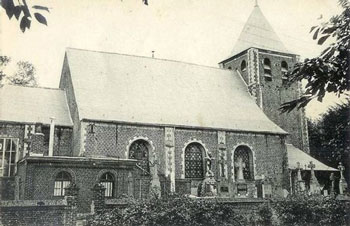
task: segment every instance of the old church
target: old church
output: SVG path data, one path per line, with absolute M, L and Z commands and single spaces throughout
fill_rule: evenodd
M 105 199 L 118 199 L 128 196 L 139 198 L 147 197 L 153 190 L 163 195 L 170 191 L 196 196 L 210 196 L 236 199 L 284 196 L 294 192 L 298 171 L 336 171 L 309 156 L 307 125 L 304 110 L 295 110 L 288 114 L 280 114 L 278 109 L 282 103 L 297 98 L 301 92 L 301 85 L 297 83 L 287 87 L 287 72 L 298 60 L 298 55 L 288 51 L 262 13 L 259 7 L 255 6 L 230 56 L 220 62 L 217 68 L 170 60 L 70 48 L 65 53 L 59 88 L 33 88 L 6 85 L 0 89 L 0 161 L 1 199 L 34 200 L 60 199 L 64 197 L 66 187 L 73 183 L 79 188 L 78 202 L 79 212 L 88 212 L 91 205 L 93 187 L 99 183 L 105 187 Z

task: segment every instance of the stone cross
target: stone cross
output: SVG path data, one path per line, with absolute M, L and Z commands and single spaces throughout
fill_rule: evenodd
M 301 173 L 301 169 L 300 162 L 297 162 L 297 179 L 298 181 L 302 181 Z
M 303 180 L 302 181 L 301 170 L 302 169 L 300 163 L 301 162 L 297 162 L 297 186 L 298 184 L 297 189 L 297 191 L 300 192 L 305 190 L 305 184 Z
M 206 177 L 212 177 L 214 175 L 212 171 L 212 162 L 214 159 L 211 154 L 212 153 L 208 152 L 206 158 L 205 156 L 206 164 Z
M 345 169 L 345 168 L 340 161 L 339 164 L 338 168 L 340 172 L 339 188 L 339 194 L 341 194 L 341 195 L 345 193 L 343 192 L 347 190 L 347 184 L 345 179 L 343 173 Z
M 310 180 L 310 188 L 309 192 L 312 193 L 318 193 L 320 189 L 320 186 L 315 175 L 314 169 L 316 166 L 311 160 L 308 166 L 311 170 L 310 175 L 311 173 Z
M 335 178 L 334 173 L 331 173 L 330 176 L 331 183 L 330 194 L 333 195 L 334 193 L 335 182 Z
M 345 168 L 340 161 L 339 164 L 338 168 L 340 172 L 340 178 L 341 180 L 345 178 L 344 177 L 343 173 L 345 169 Z
M 240 180 L 244 180 L 243 172 L 243 168 L 245 168 L 246 167 L 244 162 L 243 161 L 243 160 L 240 156 L 235 163 L 236 167 L 238 167 L 237 175 L 237 179 Z
M 311 171 L 311 176 L 310 180 L 315 180 L 316 179 L 314 169 L 316 166 L 311 160 L 308 166 L 309 169 L 310 167 Z

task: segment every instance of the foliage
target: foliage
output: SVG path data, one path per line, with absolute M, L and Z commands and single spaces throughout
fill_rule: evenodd
M 45 11 L 49 12 L 49 8 L 44 6 L 36 5 L 31 6 L 33 7 L 29 7 L 26 1 L 27 0 L 16 1 L 18 0 L 2 0 L 1 5 L 5 10 L 8 17 L 10 19 L 14 16 L 16 20 L 20 21 L 20 28 L 22 32 L 25 32 L 25 30 L 30 28 L 32 19 L 32 14 L 34 14 L 35 19 L 40 23 L 46 25 L 47 25 L 47 21 L 45 17 L 40 13 Z M 24 15 L 20 18 L 21 14 L 23 14 Z
M 311 154 L 316 158 L 336 168 L 341 160 L 346 169 L 345 175 L 348 181 L 350 181 L 350 135 L 350 99 L 347 99 L 344 103 L 338 104 L 327 111 L 319 120 L 315 121 L 309 121 L 308 126 L 309 131 L 310 149 Z
M 0 4 L 4 9 L 9 19 L 13 18 L 13 16 L 14 16 L 16 20 L 20 21 L 20 28 L 22 32 L 24 32 L 31 27 L 32 15 L 33 13 L 35 18 L 38 22 L 42 24 L 47 25 L 47 21 L 45 17 L 42 13 L 42 12 L 47 11 L 45 12 L 50 12 L 48 7 L 39 5 L 28 6 L 26 0 L 1 0 Z M 143 4 L 148 5 L 148 0 L 142 0 Z M 23 14 L 24 15 L 20 18 L 21 14 Z
M 11 85 L 12 84 L 14 85 L 29 86 L 35 87 L 37 86 L 37 82 L 35 76 L 35 70 L 34 66 L 30 63 L 26 61 L 21 61 L 17 62 L 17 70 L 12 76 L 8 76 L 7 79 Z
M 328 226 L 332 225 L 343 226 L 349 225 L 350 221 L 350 202 L 340 201 L 333 197 L 329 196 L 313 195 L 309 195 L 304 194 L 298 195 L 290 196 L 285 199 L 274 202 L 273 207 L 276 211 L 276 213 L 281 225 L 292 226 L 317 226 Z
M 236 215 L 232 205 L 223 203 L 219 203 L 212 200 L 194 199 L 182 196 L 172 195 L 165 198 L 151 198 L 150 200 L 134 201 L 129 202 L 127 207 L 123 209 L 119 208 L 116 208 L 110 211 L 95 215 L 88 221 L 89 225 L 109 225 L 142 226 L 160 226 L 166 225 L 170 226 L 183 225 L 199 226 L 204 225 L 246 225 L 244 218 Z
M 9 57 L 5 56 L 0 56 L 0 83 L 1 85 L 4 78 L 7 75 L 3 72 L 3 68 L 9 63 L 11 59 Z
M 310 32 L 313 32 L 313 38 L 320 45 L 324 44 L 327 41 L 335 40 L 327 48 L 323 50 L 320 56 L 310 59 L 305 59 L 304 62 L 297 63 L 289 74 L 289 82 L 291 83 L 305 79 L 307 82 L 303 95 L 298 99 L 282 104 L 281 108 L 282 112 L 289 112 L 295 108 L 305 107 L 312 99 L 317 98 L 317 100 L 321 102 L 326 93 L 334 93 L 338 95 L 345 93 L 350 90 L 350 69 L 349 65 L 350 59 L 350 4 L 349 0 L 339 0 L 339 3 L 343 10 L 341 14 L 334 16 L 326 23 L 312 27 Z

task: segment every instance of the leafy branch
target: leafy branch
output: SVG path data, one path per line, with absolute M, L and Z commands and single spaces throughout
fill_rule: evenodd
M 317 98 L 321 103 L 326 93 L 334 93 L 339 96 L 349 91 L 350 89 L 350 69 L 349 65 L 350 59 L 350 2 L 347 0 L 339 0 L 339 4 L 343 8 L 343 12 L 339 15 L 334 16 L 326 23 L 311 28 L 310 33 L 313 33 L 313 39 L 317 41 L 318 45 L 323 45 L 326 41 L 335 40 L 327 48 L 323 50 L 320 56 L 310 59 L 306 59 L 302 62 L 298 63 L 294 66 L 293 70 L 288 73 L 290 84 L 296 81 L 307 80 L 305 90 L 299 98 L 289 102 L 283 103 L 280 109 L 283 112 L 289 112 L 296 108 L 300 108 L 304 107 L 313 99 Z

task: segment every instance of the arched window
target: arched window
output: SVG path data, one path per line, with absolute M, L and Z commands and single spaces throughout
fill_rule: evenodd
M 265 80 L 270 81 L 272 80 L 271 65 L 271 61 L 267 58 L 265 58 L 263 62 L 264 72 Z
M 288 69 L 288 65 L 286 61 L 282 61 L 281 64 L 282 79 L 286 79 L 288 78 L 287 75 Z
M 241 70 L 242 72 L 246 70 L 247 65 L 245 60 L 243 60 L 241 64 Z
M 241 166 L 243 173 L 243 179 L 248 180 L 253 180 L 254 176 L 253 162 L 252 153 L 248 146 L 238 146 L 234 152 L 235 170 L 235 175 L 236 179 L 238 179 L 239 169 Z
M 72 180 L 71 175 L 67 172 L 63 171 L 59 173 L 58 173 L 55 179 L 54 188 L 54 196 L 64 196 L 65 194 L 65 188 L 69 186 Z
M 204 149 L 202 145 L 198 143 L 191 143 L 186 147 L 185 152 L 185 177 L 188 178 L 203 178 L 205 174 L 205 171 L 203 162 L 204 158 L 203 159 L 204 153 Z
M 136 140 L 130 145 L 129 152 L 129 158 L 139 160 L 138 164 L 142 169 L 145 173 L 149 174 L 150 170 L 149 161 L 149 145 L 147 141 L 143 140 Z
M 113 197 L 114 191 L 114 176 L 110 173 L 105 173 L 101 176 L 100 181 L 100 183 L 104 186 L 105 190 L 105 197 Z

